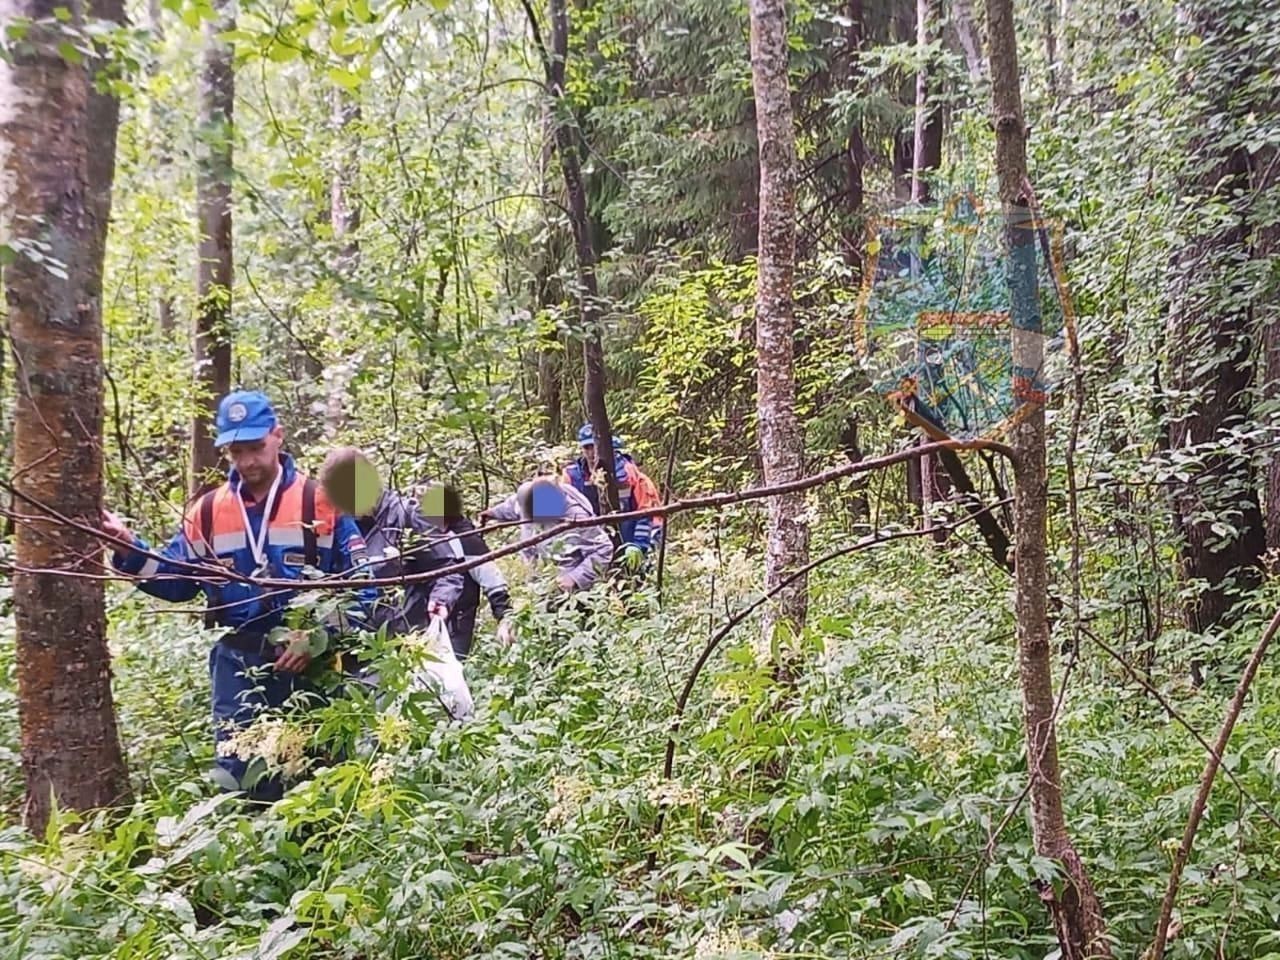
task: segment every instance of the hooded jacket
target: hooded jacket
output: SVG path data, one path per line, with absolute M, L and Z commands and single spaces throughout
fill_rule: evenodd
M 594 584 L 607 569 L 613 552 L 613 543 L 604 527 L 599 525 L 588 525 L 569 530 L 553 538 L 522 549 L 522 554 L 529 560 L 550 559 L 557 567 L 560 574 L 569 577 L 576 590 L 585 590 Z M 532 538 L 564 520 L 580 520 L 596 516 L 587 499 L 570 484 L 562 482 L 556 485 L 566 498 L 564 517 L 536 521 L 524 516 L 520 506 L 521 495 L 531 487 L 531 483 L 523 484 L 520 491 L 490 509 L 488 513 L 493 519 L 503 522 L 522 520 L 521 535 L 523 539 Z
M 373 577 L 380 579 L 415 575 L 450 566 L 456 561 L 447 543 L 419 511 L 416 502 L 392 490 L 383 490 L 371 516 L 356 519 L 365 538 L 366 553 Z M 370 629 L 377 629 L 385 624 L 389 634 L 394 635 L 425 627 L 428 621 L 428 607 L 434 602 L 442 604 L 452 612 L 462 596 L 464 584 L 463 573 L 452 573 L 430 580 L 407 583 L 399 587 L 384 587 L 372 614 Z

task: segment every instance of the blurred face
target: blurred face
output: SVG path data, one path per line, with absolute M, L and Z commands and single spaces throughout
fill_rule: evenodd
M 584 444 L 581 448 L 583 458 L 589 463 L 594 462 L 595 458 L 595 448 L 594 444 Z
M 283 428 L 277 424 L 266 436 L 259 440 L 233 443 L 226 448 L 227 458 L 250 488 L 267 486 L 271 483 L 279 466 L 278 459 L 283 443 Z

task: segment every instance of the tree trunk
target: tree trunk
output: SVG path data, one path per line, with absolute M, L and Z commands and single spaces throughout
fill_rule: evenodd
M 1056 18 L 1058 25 L 1058 68 L 1056 78 L 1058 93 L 1062 96 L 1067 96 L 1071 94 L 1073 85 L 1073 73 L 1071 67 L 1071 46 L 1069 29 L 1071 10 L 1071 0 L 1059 0 L 1057 7 Z
M 760 200 L 758 272 L 756 303 L 757 423 L 765 484 L 774 485 L 797 479 L 803 474 L 803 440 L 795 409 L 793 287 L 795 244 L 795 184 L 796 148 L 788 76 L 788 52 L 785 0 L 750 0 L 751 61 L 760 162 Z M 803 493 L 770 498 L 766 556 L 766 591 L 773 591 L 793 571 L 807 563 L 809 538 Z M 772 641 L 775 627 L 780 625 L 797 634 L 803 627 L 807 612 L 807 578 L 801 578 L 766 607 L 763 622 L 765 641 Z
M 913 121 L 910 125 L 904 123 L 895 131 L 891 149 L 892 184 L 894 202 L 899 205 L 910 203 L 912 196 L 912 175 L 914 167 L 914 119 L 915 85 L 905 80 L 899 89 L 901 104 L 911 104 Z M 890 15 L 890 28 L 892 40 L 896 43 L 906 44 L 915 42 L 916 0 L 894 0 Z
M 63 38 L 54 7 L 66 6 L 71 12 L 70 26 L 82 31 L 88 17 L 124 22 L 120 0 L 106 0 L 89 7 L 76 0 L 0 0 L 0 22 L 29 21 L 28 38 L 0 63 L 0 136 L 6 146 L 0 178 L 0 208 L 11 243 L 40 246 L 47 254 L 41 264 L 22 256 L 6 268 L 5 290 L 12 342 L 19 368 L 15 417 L 15 504 L 25 516 L 17 528 L 14 588 L 22 759 L 27 791 L 23 821 L 38 836 L 44 831 L 52 806 L 85 810 L 128 802 L 129 788 L 112 702 L 102 581 L 72 575 L 99 573 L 102 544 L 95 536 L 55 519 L 55 514 L 96 529 L 102 509 L 102 268 L 111 197 L 118 103 L 96 92 L 91 64 L 71 64 L 56 51 Z
M 577 264 L 584 368 L 584 400 L 594 432 L 596 453 L 606 476 L 605 500 L 611 513 L 619 509 L 619 499 L 615 480 L 611 429 L 606 404 L 606 371 L 602 338 L 602 313 L 596 275 L 597 256 L 593 242 L 584 186 L 578 157 L 579 141 L 576 124 L 565 96 L 565 72 L 569 43 L 569 21 L 565 0 L 551 0 L 553 49 L 548 60 L 548 79 L 555 116 L 555 139 L 569 204 L 569 214 L 574 237 Z
M 971 0 L 952 0 L 952 18 L 964 55 L 969 77 L 975 83 L 983 79 L 984 69 L 981 53 L 982 45 L 978 30 L 974 22 L 973 9 Z
M 1276 305 L 1280 292 L 1280 279 L 1273 276 L 1259 294 L 1259 314 L 1257 321 L 1262 331 L 1265 359 L 1265 377 L 1264 396 L 1280 408 L 1280 308 Z M 1265 493 L 1266 499 L 1266 547 L 1269 552 L 1280 552 L 1280 456 L 1272 455 L 1267 460 Z M 1253 196 L 1280 197 L 1280 147 L 1261 151 L 1254 164 L 1258 176 L 1252 191 Z M 1264 262 L 1273 262 L 1280 253 L 1280 210 L 1274 200 L 1257 228 L 1257 245 L 1255 256 Z M 1274 423 L 1280 416 L 1279 408 L 1271 414 Z
M 359 162 L 352 127 L 360 118 L 360 105 L 341 87 L 336 85 L 330 90 L 331 130 L 335 140 L 335 162 L 331 177 L 330 206 L 330 222 L 336 251 L 333 268 L 342 280 L 349 282 L 358 266 L 360 253 L 356 234 L 360 220 L 360 210 L 351 197 Z M 331 352 L 328 367 L 324 373 L 326 392 L 324 436 L 331 441 L 340 435 L 346 425 L 348 404 L 347 390 L 351 369 L 351 359 L 344 347 L 345 339 L 341 320 L 358 307 L 340 291 L 331 315 L 327 341 Z
M 153 98 L 148 116 L 157 175 L 171 185 L 172 178 L 170 173 L 172 165 L 171 139 L 164 127 L 158 99 Z M 163 338 L 167 339 L 174 334 L 173 299 L 167 285 L 159 291 L 157 299 L 157 317 L 158 329 Z M 163 8 L 160 0 L 147 0 L 148 27 L 156 44 L 162 46 L 164 37 Z M 154 80 L 160 69 L 160 57 L 158 53 L 148 72 L 149 79 Z M 166 256 L 167 266 L 171 275 L 177 271 L 172 256 Z
M 1193 33 L 1205 41 L 1188 54 L 1187 93 L 1203 106 L 1202 122 L 1193 127 L 1180 185 L 1183 197 L 1198 199 L 1190 233 L 1173 269 L 1167 339 L 1168 435 L 1170 455 L 1190 457 L 1188 479 L 1175 484 L 1172 497 L 1175 525 L 1182 539 L 1182 576 L 1207 586 L 1183 608 L 1186 628 L 1199 634 L 1228 623 L 1246 592 L 1257 584 L 1265 534 L 1252 466 L 1231 432 L 1252 422 L 1253 340 L 1252 293 L 1247 268 L 1250 238 L 1249 153 L 1237 139 L 1224 140 L 1223 133 L 1238 130 L 1249 107 L 1237 95 L 1253 67 L 1239 53 L 1232 61 L 1220 54 L 1209 64 L 1205 51 L 1226 51 L 1243 42 L 1243 29 L 1231 26 L 1228 7 L 1201 1 L 1181 5 Z
M 924 61 L 917 73 L 911 185 L 911 198 L 914 204 L 924 205 L 930 202 L 930 191 L 926 172 L 932 173 L 941 166 L 942 129 L 942 113 L 931 101 L 929 64 Z M 922 520 L 926 529 L 932 525 L 932 504 L 945 501 L 949 493 L 949 486 L 936 454 L 927 454 L 914 463 L 914 471 L 909 471 L 909 478 L 918 481 Z M 940 21 L 939 0 L 916 0 L 916 41 L 919 54 L 922 58 L 930 40 L 930 34 Z M 946 539 L 947 531 L 942 530 L 934 536 L 938 543 Z M 928 442 L 927 438 L 921 437 L 922 442 Z
M 864 169 L 866 162 L 866 149 L 863 136 L 861 112 L 851 125 L 847 141 L 845 156 L 846 192 L 846 223 L 843 247 L 844 262 L 851 268 L 854 287 L 860 285 L 864 278 L 866 229 L 864 206 Z M 863 6 L 863 0 L 848 0 L 846 15 L 850 23 L 845 34 L 848 60 L 846 86 L 850 92 L 858 92 L 861 73 L 861 56 L 866 33 Z
M 537 389 L 539 405 L 544 414 L 542 434 L 546 443 L 553 444 L 559 441 L 563 427 L 562 416 L 563 349 L 557 324 L 544 332 L 539 338 L 537 358 Z M 540 245 L 533 281 L 533 300 L 537 315 L 545 320 L 551 310 L 563 300 L 563 292 L 555 279 L 564 253 L 562 231 L 550 216 L 543 217 L 543 229 L 546 241 Z M 551 198 L 551 165 L 554 153 L 555 129 L 551 105 L 544 102 L 542 110 L 542 146 L 539 165 L 540 187 L 543 197 Z
M 1056 104 L 1059 96 L 1059 64 L 1057 24 L 1057 0 L 1039 0 L 1041 7 L 1044 49 L 1046 63 L 1048 87 L 1052 104 Z
M 1013 430 L 1015 458 L 1015 606 L 1020 678 L 1027 752 L 1034 847 L 1038 855 L 1060 862 L 1066 875 L 1062 884 L 1041 883 L 1039 896 L 1049 910 L 1064 960 L 1111 956 L 1100 905 L 1084 866 L 1068 834 L 1062 802 L 1063 791 L 1056 739 L 1056 710 L 1051 665 L 1050 628 L 1047 613 L 1047 511 L 1048 493 L 1042 384 L 1038 380 L 1042 368 L 1044 347 L 1037 289 L 1036 238 L 1022 185 L 1027 175 L 1025 138 L 1012 0 L 987 0 L 989 48 L 996 141 L 996 168 L 1005 223 L 1006 257 L 1013 331 L 1014 393 L 1024 419 Z
M 911 199 L 915 204 L 929 203 L 930 191 L 924 173 L 935 171 L 941 166 L 942 129 L 942 112 L 931 102 L 929 64 L 923 64 L 917 72 L 912 165 Z M 930 41 L 930 32 L 939 22 L 940 18 L 937 0 L 916 0 L 916 42 L 921 57 Z
M 219 39 L 219 34 L 235 29 L 235 0 L 216 0 L 214 21 L 205 22 L 199 96 L 199 134 L 197 146 L 197 215 L 199 234 L 197 280 L 197 301 L 194 345 L 197 410 L 192 429 L 190 490 L 194 493 L 218 479 L 219 454 L 212 444 L 211 427 L 218 400 L 231 389 L 232 202 L 234 73 L 232 45 Z

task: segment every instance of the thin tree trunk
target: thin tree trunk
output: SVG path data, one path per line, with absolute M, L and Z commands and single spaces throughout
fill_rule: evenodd
M 127 802 L 130 791 L 112 704 L 102 581 L 37 571 L 100 572 L 101 541 L 53 518 L 44 508 L 96 528 L 102 510 L 102 269 L 111 198 L 118 113 L 117 101 L 96 91 L 90 64 L 72 64 L 57 52 L 62 35 L 54 7 L 65 6 L 71 13 L 70 26 L 82 30 L 88 17 L 124 23 L 120 0 L 103 0 L 89 7 L 77 0 L 0 0 L 0 22 L 29 22 L 28 38 L 0 63 L 0 157 L 0 215 L 10 239 L 45 246 L 49 258 L 40 264 L 21 256 L 5 270 L 5 291 L 17 368 L 15 432 L 15 506 L 26 516 L 17 526 L 14 589 L 22 760 L 27 790 L 23 821 L 38 836 L 44 831 L 52 806 L 85 810 Z
M 917 72 L 915 114 L 912 161 L 911 198 L 914 204 L 924 205 L 930 201 L 930 191 L 926 173 L 935 172 L 941 165 L 942 132 L 942 112 L 932 103 L 930 65 L 924 61 Z M 933 503 L 944 502 L 950 492 L 936 455 L 926 454 L 917 463 L 922 521 L 927 529 L 932 525 L 931 511 Z M 940 21 L 938 0 L 916 0 L 916 40 L 919 56 L 923 57 L 931 39 L 930 35 Z M 945 540 L 948 532 L 943 528 L 935 539 L 939 542 Z M 921 442 L 929 442 L 922 435 Z
M 619 501 L 615 479 L 611 429 L 606 404 L 606 370 L 602 339 L 602 314 L 596 274 L 597 257 L 592 238 L 584 185 L 578 158 L 579 140 L 575 123 L 565 96 L 565 72 L 569 43 L 569 20 L 565 0 L 551 0 L 553 48 L 548 62 L 549 84 L 556 114 L 555 125 L 557 149 L 569 204 L 569 213 L 574 236 L 579 290 L 584 372 L 584 400 L 594 432 L 596 454 L 606 476 L 605 499 L 611 513 L 619 509 Z
M 1272 272 L 1256 300 L 1259 314 L 1257 318 L 1264 346 L 1266 383 L 1262 394 L 1274 404 L 1280 398 L 1280 307 L 1276 304 L 1280 291 L 1280 280 Z M 1265 493 L 1266 501 L 1266 547 L 1268 551 L 1280 551 L 1280 456 L 1272 455 L 1267 460 Z M 1260 261 L 1273 263 L 1280 254 L 1280 199 L 1272 201 L 1269 208 L 1264 205 L 1261 221 L 1256 227 L 1257 243 L 1254 256 Z M 1253 188 L 1253 196 L 1280 198 L 1280 148 L 1272 148 L 1261 152 L 1254 160 L 1256 178 Z M 1274 419 L 1280 414 L 1272 413 Z
M 1036 240 L 1023 187 L 1027 175 L 1025 137 L 1012 0 L 986 0 L 996 142 L 996 165 L 1005 229 L 1013 336 L 1014 392 L 1025 418 L 1014 428 L 1015 472 L 1015 606 L 1034 847 L 1038 855 L 1061 863 L 1065 876 L 1062 885 L 1042 883 L 1038 891 L 1051 916 L 1064 960 L 1111 956 L 1100 905 L 1084 866 L 1067 832 L 1056 733 L 1056 715 L 1048 618 L 1047 521 L 1048 484 L 1046 467 L 1043 389 L 1038 380 L 1042 367 L 1044 346 L 1037 291 Z
M 13 437 L 10 413 L 12 406 L 9 400 L 9 380 L 6 362 L 7 352 L 5 345 L 11 343 L 7 310 L 0 310 L 0 479 L 8 482 L 12 476 L 13 464 Z M 12 498 L 5 489 L 0 489 L 0 542 L 7 542 L 13 535 L 14 529 Z M 0 285 L 4 282 L 5 268 L 0 265 Z
M 915 204 L 929 203 L 930 192 L 924 173 L 935 171 L 941 166 L 942 128 L 942 112 L 931 102 L 929 64 L 922 64 L 917 73 L 912 165 L 911 199 Z M 916 41 L 920 57 L 930 42 L 931 29 L 935 29 L 940 19 L 937 0 L 916 0 Z
M 360 221 L 360 210 L 350 195 L 358 172 L 358 155 L 352 129 L 360 117 L 360 106 L 343 87 L 335 85 L 330 92 L 330 123 L 335 142 L 336 161 L 331 175 L 330 220 L 336 251 L 333 268 L 341 279 L 349 282 L 359 265 L 360 250 L 356 234 Z M 332 353 L 324 375 L 326 390 L 324 429 L 326 439 L 333 440 L 340 435 L 346 424 L 351 360 L 344 346 L 345 337 L 341 320 L 357 307 L 341 291 L 331 315 L 327 341 Z
M 1052 104 L 1058 101 L 1060 87 L 1059 80 L 1058 30 L 1057 19 L 1057 0 L 1039 0 L 1041 7 L 1044 49 L 1046 62 L 1048 87 Z
M 169 182 L 172 157 L 170 150 L 170 139 L 162 128 L 163 124 L 158 100 L 152 99 L 148 120 L 151 128 L 151 143 L 153 147 L 157 174 Z M 167 286 L 159 292 L 157 300 L 157 320 L 159 332 L 167 340 L 174 332 L 173 298 Z M 156 44 L 162 46 L 164 38 L 163 9 L 160 0 L 147 0 L 148 26 Z M 158 53 L 156 60 L 152 62 L 149 76 L 152 80 L 159 73 L 160 61 Z M 169 262 L 170 274 L 175 273 L 172 257 L 165 257 Z
M 551 445 L 560 439 L 562 428 L 562 368 L 563 350 L 557 324 L 540 335 L 537 356 L 537 389 L 539 405 L 543 412 L 543 440 Z M 534 277 L 534 304 L 538 315 L 545 319 L 551 309 L 563 299 L 555 278 L 563 254 L 560 228 L 548 216 L 544 216 L 543 227 L 547 241 L 541 245 Z M 539 171 L 542 196 L 550 198 L 552 192 L 550 171 L 554 153 L 555 127 L 551 105 L 544 102 L 542 110 L 542 142 Z
M 795 409 L 793 283 L 795 248 L 795 138 L 788 75 L 788 50 L 785 0 L 750 0 L 751 59 L 760 165 L 759 259 L 756 303 L 757 423 L 764 482 L 768 485 L 788 482 L 803 474 L 803 440 Z M 772 591 L 808 561 L 809 536 L 803 493 L 770 499 L 766 554 L 766 591 Z M 777 596 L 775 603 L 765 608 L 763 623 L 765 641 L 772 642 L 775 627 L 782 626 L 795 634 L 804 627 L 807 611 L 807 578 L 801 578 Z
M 232 46 L 218 36 L 235 28 L 235 0 L 216 0 L 214 21 L 205 22 L 201 65 L 197 178 L 197 217 L 199 229 L 196 318 L 194 343 L 197 408 L 192 430 L 190 490 L 195 493 L 217 479 L 219 455 L 212 442 L 211 427 L 218 400 L 231 389 L 232 204 L 234 71 Z
M 951 17 L 964 54 L 967 69 L 970 79 L 976 83 L 981 80 L 985 72 L 982 57 L 982 42 L 975 24 L 972 4 L 971 0 L 951 0 Z
M 1058 38 L 1059 53 L 1058 58 L 1057 85 L 1058 93 L 1062 96 L 1068 96 L 1072 93 L 1073 81 L 1073 72 L 1071 68 L 1071 41 L 1070 28 L 1071 0 L 1059 0 L 1057 8 Z
M 905 105 L 910 104 L 912 120 L 910 124 L 904 123 L 894 132 L 891 151 L 892 185 L 894 203 L 901 205 L 910 202 L 912 195 L 912 174 L 914 167 L 914 120 L 915 84 L 905 79 L 899 90 L 900 102 Z M 893 41 L 901 44 L 914 43 L 916 38 L 915 20 L 917 0 L 894 0 L 890 12 L 890 35 Z
M 861 112 L 851 124 L 845 154 L 846 196 L 846 224 L 843 248 L 844 261 L 852 269 L 854 286 L 860 285 L 864 279 L 866 231 L 864 204 L 864 169 L 866 161 L 866 148 L 864 143 Z M 861 72 L 861 57 L 866 33 L 863 6 L 863 0 L 848 0 L 846 15 L 849 21 L 846 37 L 848 63 L 846 85 L 849 92 L 859 92 Z

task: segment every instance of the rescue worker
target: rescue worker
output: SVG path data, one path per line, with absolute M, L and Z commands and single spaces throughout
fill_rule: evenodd
M 365 564 L 365 546 L 354 520 L 339 513 L 316 482 L 299 473 L 291 456 L 282 452 L 285 433 L 267 396 L 257 391 L 236 391 L 222 398 L 217 411 L 215 446 L 224 449 L 231 465 L 227 481 L 188 505 L 181 528 L 156 557 L 145 555 L 151 548 L 110 511 L 103 511 L 103 531 L 121 543 L 111 558 L 114 568 L 137 579 L 141 591 L 170 602 L 189 602 L 202 592 L 207 596 L 206 626 L 228 628 L 209 652 L 215 743 L 221 745 L 250 724 L 257 712 L 283 706 L 294 692 L 310 688 L 303 675 L 313 657 L 308 631 L 278 632 L 293 591 L 266 588 L 240 580 L 204 579 L 178 563 L 230 570 L 246 577 L 299 580 L 307 567 L 313 575 L 342 574 Z M 271 802 L 284 794 L 279 777 L 261 777 L 247 784 L 248 760 L 219 750 L 216 760 L 218 784 L 228 790 L 246 789 L 253 799 Z M 377 593 L 368 586 L 355 592 L 359 603 L 346 611 L 332 630 L 362 622 Z
M 612 438 L 615 482 L 618 490 L 620 511 L 625 512 L 659 506 L 661 502 L 656 486 L 624 451 L 621 439 L 616 435 Z M 600 465 L 595 449 L 593 428 L 588 422 L 579 429 L 577 436 L 583 455 L 565 467 L 562 480 L 571 485 L 589 501 L 594 513 L 601 516 L 600 491 L 595 480 Z M 634 572 L 643 566 L 645 558 L 656 544 L 654 534 L 658 529 L 660 538 L 661 518 L 655 515 L 621 522 L 619 532 L 621 541 L 620 556 L 626 568 Z
M 366 544 L 369 568 L 376 579 L 410 576 L 448 567 L 455 563 L 452 551 L 419 510 L 416 501 L 390 489 L 383 489 L 365 514 L 354 517 Z M 410 581 L 397 589 L 384 589 L 369 618 L 368 629 L 375 630 L 385 627 L 389 637 L 425 628 L 433 616 L 448 621 L 463 594 L 464 580 L 462 573 L 451 573 L 429 580 Z M 340 447 L 330 451 L 320 471 L 320 481 L 326 489 L 342 489 L 351 482 L 343 474 L 352 471 L 357 461 L 372 470 L 364 453 L 355 447 Z
M 498 623 L 496 638 L 505 647 L 514 640 L 512 620 L 507 618 L 512 608 L 508 586 L 502 573 L 492 560 L 471 568 L 465 572 L 461 595 L 448 622 L 455 652 L 459 659 L 465 659 L 472 647 L 481 591 L 487 600 L 494 618 Z M 419 509 L 431 524 L 450 552 L 454 563 L 486 555 L 491 552 L 481 533 L 463 511 L 460 497 L 451 487 L 428 483 L 419 502 Z
M 587 519 L 595 515 L 588 500 L 570 484 L 557 481 L 554 477 L 544 476 L 522 484 L 515 494 L 478 515 L 482 525 L 489 520 L 504 522 L 522 520 L 521 537 L 526 540 L 565 520 Z M 563 594 L 570 595 L 589 589 L 608 570 L 614 544 L 603 526 L 589 525 L 569 530 L 553 538 L 523 548 L 521 553 L 529 562 L 550 559 L 558 570 L 556 585 Z

